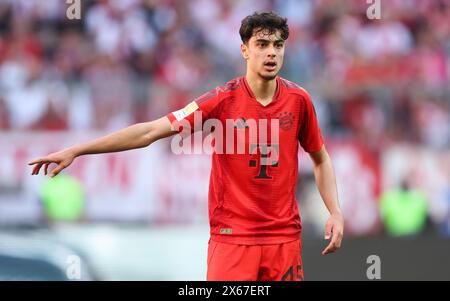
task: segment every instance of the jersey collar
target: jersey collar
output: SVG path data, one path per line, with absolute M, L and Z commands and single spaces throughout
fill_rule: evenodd
M 276 102 L 279 97 L 280 93 L 281 95 L 282 84 L 279 76 L 277 74 L 276 79 L 277 85 L 276 90 L 274 94 L 273 98 L 271 102 L 265 106 L 264 106 L 259 102 L 257 100 L 247 81 L 245 76 L 242 77 L 242 82 L 243 80 L 244 85 L 247 95 L 259 104 L 263 108 L 271 106 L 274 102 Z

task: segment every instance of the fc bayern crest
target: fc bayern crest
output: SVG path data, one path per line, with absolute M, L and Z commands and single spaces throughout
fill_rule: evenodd
M 279 119 L 279 124 L 281 129 L 286 130 L 284 131 L 290 130 L 293 124 L 294 118 L 293 114 L 290 112 L 283 112 L 278 115 L 277 119 Z

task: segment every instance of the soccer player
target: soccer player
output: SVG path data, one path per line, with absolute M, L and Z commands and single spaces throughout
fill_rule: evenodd
M 220 121 L 224 126 L 212 131 L 218 137 L 225 132 L 224 136 L 241 137 L 232 142 L 227 138 L 224 146 L 237 148 L 239 143 L 244 143 L 245 152 L 213 152 L 208 201 L 210 225 L 210 238 L 208 246 L 207 271 L 207 280 L 259 280 L 263 281 L 278 280 L 303 280 L 303 269 L 301 257 L 301 223 L 295 195 L 298 172 L 298 149 L 299 143 L 312 159 L 317 187 L 330 215 L 325 227 L 325 240 L 331 240 L 321 254 L 331 253 L 340 248 L 343 235 L 344 221 L 339 205 L 335 177 L 331 160 L 327 152 L 310 95 L 303 88 L 278 76 L 283 63 L 285 42 L 289 35 L 287 19 L 272 13 L 255 13 L 243 19 L 240 30 L 242 42 L 240 50 L 247 64 L 246 75 L 232 80 L 222 87 L 218 87 L 196 99 L 184 108 L 154 121 L 136 124 L 98 139 L 74 146 L 30 162 L 34 167 L 31 174 L 37 175 L 43 165 L 46 175 L 50 163 L 58 164 L 50 173 L 51 177 L 55 176 L 71 164 L 74 159 L 82 155 L 115 152 L 145 147 L 162 138 L 173 135 L 188 128 L 191 133 L 197 127 L 194 116 L 201 117 L 202 125 L 209 120 Z M 258 138 L 263 130 L 259 123 L 262 119 L 279 126 L 269 127 L 265 139 L 256 140 L 252 131 L 256 124 Z M 233 120 L 235 125 L 231 128 L 225 126 L 227 120 Z M 226 135 L 231 129 L 232 135 Z

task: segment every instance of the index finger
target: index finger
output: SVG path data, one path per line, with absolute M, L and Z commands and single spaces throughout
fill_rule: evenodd
M 29 164 L 27 165 L 31 165 L 39 163 L 43 163 L 44 161 L 44 159 L 42 158 L 38 158 L 40 159 L 36 159 L 27 163 Z
M 335 242 L 330 242 L 328 246 L 322 251 L 322 255 L 325 255 L 333 252 L 337 249 L 335 244 L 333 243 Z
M 338 247 L 337 242 L 338 238 L 338 234 L 335 230 L 332 235 L 332 238 L 329 244 L 324 250 L 322 253 L 324 255 L 331 253 L 337 250 Z

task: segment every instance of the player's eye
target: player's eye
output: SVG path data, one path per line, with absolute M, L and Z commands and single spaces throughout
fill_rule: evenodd
M 280 49 L 283 48 L 284 44 L 283 46 L 283 43 L 279 43 L 275 45 L 275 47 Z

